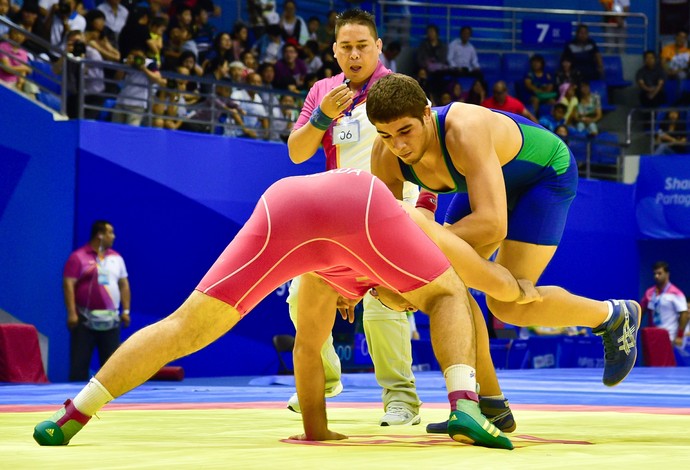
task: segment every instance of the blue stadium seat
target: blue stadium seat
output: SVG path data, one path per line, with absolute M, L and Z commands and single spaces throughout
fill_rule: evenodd
M 527 53 L 517 52 L 506 52 L 502 54 L 502 67 L 501 71 L 503 79 L 507 81 L 522 81 L 529 70 L 529 56 Z
M 461 85 L 463 93 L 467 93 L 470 90 L 476 79 L 477 78 L 469 77 L 459 77 L 455 80 Z
M 487 80 L 492 79 L 496 79 L 501 76 L 502 61 L 500 53 L 486 52 L 480 52 L 478 56 L 482 72 Z
M 608 132 L 602 132 L 595 137 L 592 143 L 591 161 L 593 164 L 616 165 L 621 154 L 621 148 L 619 144 L 619 139 L 617 134 Z
M 586 138 L 582 136 L 571 135 L 568 141 L 568 146 L 573 154 L 577 163 L 580 164 L 585 164 L 587 157 L 587 148 L 588 142 Z
M 617 56 L 603 56 L 604 74 L 604 80 L 609 87 L 622 88 L 632 85 L 632 82 L 624 79 L 622 62 L 621 57 L 616 55 Z
M 560 66 L 560 55 L 556 54 L 543 54 L 545 62 L 545 71 L 551 73 L 554 77 Z
M 601 99 L 601 104 L 602 112 L 606 113 L 612 111 L 616 109 L 615 105 L 612 105 L 609 101 L 608 90 L 606 82 L 602 80 L 590 80 L 590 86 L 591 92 L 599 95 Z
M 29 79 L 35 82 L 38 86 L 46 89 L 58 95 L 61 93 L 60 77 L 53 72 L 50 64 L 39 60 L 30 60 L 29 62 L 33 72 L 29 75 Z

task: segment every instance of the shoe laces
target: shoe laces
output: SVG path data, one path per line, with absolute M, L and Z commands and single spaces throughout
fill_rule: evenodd
M 411 416 L 412 414 L 409 410 L 401 406 L 392 405 L 386 410 L 386 414 L 401 415 L 406 417 L 406 418 Z

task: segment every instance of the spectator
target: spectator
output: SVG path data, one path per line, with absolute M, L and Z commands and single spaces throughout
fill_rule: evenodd
M 91 61 L 102 62 L 105 60 L 119 62 L 120 60 L 120 53 L 108 40 L 99 24 L 104 25 L 105 18 L 100 10 L 92 10 L 87 15 L 87 28 L 85 33 L 83 39 L 86 44 L 85 58 Z M 85 66 L 84 75 L 84 100 L 85 104 L 95 107 L 102 107 L 106 99 L 105 93 L 106 87 L 104 68 L 90 64 Z M 95 119 L 100 115 L 101 109 L 92 109 L 87 106 L 84 110 L 84 117 L 87 119 Z
M 296 106 L 294 96 L 285 94 L 281 96 L 279 102 L 279 106 L 273 107 L 269 110 L 272 118 L 270 128 L 270 140 L 286 142 L 293 127 L 299 115 L 299 110 Z
M 398 72 L 397 71 L 397 64 L 396 59 L 399 55 L 402 48 L 400 42 L 396 41 L 392 41 L 387 44 L 382 52 L 379 57 L 379 59 L 383 64 L 383 65 L 394 73 Z
M 323 66 L 323 61 L 320 56 L 319 51 L 318 43 L 314 40 L 308 40 L 303 49 L 304 59 L 307 68 L 307 72 L 313 74 L 318 74 L 321 70 Z
M 192 43 L 190 30 L 186 28 L 172 27 L 169 33 L 167 41 L 164 45 L 162 55 L 163 59 L 162 70 L 174 70 L 177 66 L 182 53 L 186 50 L 190 50 L 193 54 L 195 50 L 187 49 L 185 45 L 191 42 Z
M 232 37 L 232 54 L 231 61 L 241 61 L 244 53 L 245 52 L 250 50 L 249 41 L 249 28 L 245 23 L 238 21 L 233 28 Z
M 261 93 L 262 99 L 265 103 L 269 104 L 270 100 L 270 97 L 274 97 L 275 93 L 269 92 L 274 89 L 275 73 L 275 69 L 274 64 L 268 63 L 263 63 L 258 67 L 258 72 L 261 76 L 263 85 L 263 87 L 267 90 Z
M 151 19 L 149 23 L 149 39 L 146 41 L 147 47 L 146 53 L 149 58 L 154 59 L 159 67 L 162 63 L 163 41 L 164 35 L 168 25 L 168 21 L 165 17 L 157 16 Z
M 50 26 L 50 41 L 52 45 L 59 47 L 63 47 L 68 33 L 73 30 L 84 32 L 86 25 L 86 21 L 84 17 L 76 11 L 77 4 L 76 0 L 59 0 L 51 9 L 46 21 Z
M 448 52 L 446 45 L 439 39 L 439 34 L 438 27 L 433 24 L 429 24 L 426 30 L 426 38 L 420 44 L 417 51 L 417 63 L 418 67 L 427 69 L 430 75 L 440 71 L 444 71 L 448 68 L 448 64 L 447 60 Z
M 468 76 L 481 77 L 482 75 L 477 53 L 475 47 L 469 42 L 472 34 L 472 28 L 468 26 L 463 26 L 460 30 L 460 38 L 454 40 L 448 45 L 447 60 L 449 67 L 452 68 L 454 73 L 461 76 Z
M 265 32 L 265 28 L 271 25 L 277 25 L 280 20 L 280 17 L 276 11 L 276 0 L 248 0 L 248 9 L 251 25 L 256 36 L 259 36 Z
M 466 97 L 465 102 L 470 104 L 481 105 L 487 98 L 487 91 L 488 87 L 486 83 L 483 79 L 477 78 L 473 83 Z
M 265 32 L 255 44 L 253 50 L 258 57 L 259 63 L 275 63 L 279 60 L 282 49 L 285 43 L 282 38 L 280 27 L 277 25 L 270 25 L 266 27 Z
M 535 113 L 539 114 L 540 105 L 545 104 L 554 104 L 559 94 L 555 91 L 555 82 L 551 74 L 544 70 L 545 62 L 543 56 L 536 54 L 530 58 L 530 70 L 524 78 L 524 85 L 527 91 L 530 104 Z
M 179 78 L 175 79 L 168 79 L 165 87 L 160 87 L 156 93 L 156 98 L 152 105 L 152 119 L 151 126 L 155 127 L 175 130 L 180 128 L 184 122 L 181 118 L 187 115 L 186 107 L 187 103 L 186 96 L 187 86 L 188 80 Z M 185 67 L 181 66 L 176 69 L 177 74 L 189 76 L 191 72 Z
M 229 70 L 229 76 L 232 82 L 237 84 L 241 84 L 246 83 L 247 70 L 243 63 L 239 61 L 234 61 L 228 64 Z
M 87 46 L 87 51 L 86 58 L 90 60 L 92 55 L 95 60 L 101 61 L 105 60 L 115 62 L 119 62 L 121 59 L 120 51 L 111 43 L 106 34 L 106 16 L 101 10 L 97 9 L 88 12 L 86 16 L 86 25 L 84 39 Z M 88 47 L 94 50 L 89 54 Z
M 38 6 L 35 2 L 31 2 L 27 0 L 21 8 L 18 13 L 12 16 L 11 20 L 20 26 L 25 30 L 47 41 L 51 40 L 49 31 L 46 27 L 44 17 L 40 15 Z M 39 43 L 27 38 L 23 44 L 23 48 L 35 56 L 37 56 L 43 53 L 47 53 L 47 49 Z
M 661 57 L 662 65 L 669 79 L 683 79 L 687 78 L 688 66 L 690 63 L 690 50 L 688 47 L 688 34 L 687 30 L 683 29 L 677 32 L 675 36 L 674 42 L 663 47 L 661 51 Z
M 178 60 L 177 66 L 181 66 L 185 67 L 190 70 L 190 74 L 193 76 L 200 77 L 204 75 L 203 68 L 198 64 L 196 55 L 191 51 L 187 50 L 182 52 Z
M 661 115 L 659 127 L 656 137 L 657 146 L 654 152 L 655 155 L 663 155 L 688 154 L 688 145 L 687 141 L 688 133 L 686 121 L 685 117 L 677 110 L 670 110 L 665 116 Z
M 105 15 L 105 22 L 106 34 L 113 44 L 118 44 L 119 36 L 127 21 L 129 13 L 128 9 L 121 5 L 121 0 L 106 0 L 96 8 Z
M 583 81 L 580 85 L 579 89 L 580 93 L 579 98 L 579 102 L 574 113 L 574 120 L 578 133 L 585 133 L 590 137 L 595 137 L 599 132 L 597 123 L 602 117 L 601 100 L 599 95 L 591 92 L 589 82 Z
M 507 86 L 505 81 L 501 80 L 494 84 L 493 89 L 493 95 L 482 102 L 481 106 L 501 111 L 512 112 L 510 113 L 521 115 L 531 120 L 536 123 L 538 121 L 535 117 L 524 105 L 521 101 L 513 97 L 508 94 Z
M 577 85 L 583 80 L 579 71 L 572 68 L 572 63 L 570 58 L 563 56 L 561 60 L 555 79 L 556 86 L 560 89 L 561 86 L 566 83 L 571 83 Z
M 430 87 L 428 77 L 428 73 L 426 68 L 418 68 L 417 74 L 415 78 L 424 92 L 426 96 L 430 99 L 431 95 L 430 91 Z
M 567 145 L 569 141 L 569 127 L 566 125 L 561 124 L 557 126 L 554 132 L 557 136 L 558 135 Z
M 449 94 L 450 102 L 465 102 L 465 94 L 462 88 L 461 83 L 454 81 L 447 86 L 447 91 Z
M 172 36 L 172 31 L 176 29 L 182 31 L 182 50 L 189 50 L 198 56 L 199 52 L 197 46 L 197 44 L 194 40 L 195 31 L 194 26 L 194 19 L 191 7 L 183 5 L 178 8 L 170 33 Z
M 579 103 L 579 100 L 577 96 L 577 84 L 565 82 L 559 89 L 560 95 L 558 103 L 564 104 L 567 108 L 565 119 L 567 125 L 575 125 L 573 121 L 574 120 L 575 112 Z
M 307 20 L 308 36 L 308 40 L 312 40 L 317 42 L 318 47 L 318 33 L 321 26 L 321 20 L 316 16 L 312 16 Z
M 25 77 L 30 74 L 32 70 L 28 63 L 28 52 L 21 47 L 25 40 L 25 36 L 21 30 L 17 29 L 10 29 L 9 34 L 9 41 L 4 41 L 0 42 L 0 80 L 6 83 L 13 84 L 17 90 L 24 91 L 26 82 Z
M 244 110 L 244 123 L 245 127 L 243 135 L 252 138 L 266 137 L 269 126 L 268 114 L 258 91 L 254 89 L 246 88 L 248 89 L 235 88 L 231 95 L 231 99 L 239 104 L 240 109 Z M 261 76 L 257 73 L 252 73 L 247 76 L 247 84 L 255 88 L 262 86 Z
M 295 84 L 299 90 L 304 84 L 304 79 L 307 73 L 307 67 L 303 60 L 299 58 L 299 54 L 296 46 L 287 42 L 283 48 L 282 59 L 275 63 L 275 72 L 276 76 L 275 83 L 276 88 L 281 89 L 288 89 L 291 84 Z
M 338 14 L 336 10 L 330 10 L 327 14 L 327 24 L 320 24 L 319 28 L 317 31 L 317 40 L 319 44 L 319 49 L 321 53 L 327 50 L 331 50 L 333 45 L 335 42 L 335 22 Z
M 209 23 L 209 15 L 207 11 L 197 5 L 193 10 L 193 22 L 192 26 L 193 32 L 193 39 L 196 44 L 198 53 L 197 57 L 200 63 L 204 61 L 206 53 L 210 50 L 213 42 L 213 39 L 216 35 L 216 27 Z
M 253 53 L 249 50 L 243 52 L 240 59 L 247 69 L 247 74 L 258 70 L 258 63 Z
M 85 381 L 89 379 L 89 367 L 94 349 L 98 350 L 100 363 L 102 366 L 120 344 L 120 324 L 125 327 L 130 326 L 130 316 L 131 296 L 127 270 L 122 256 L 112 249 L 115 237 L 113 225 L 106 221 L 100 220 L 93 223 L 89 242 L 71 253 L 65 264 L 63 272 L 63 291 L 67 314 L 67 325 L 70 331 L 70 381 Z M 123 310 L 120 315 L 120 304 Z
M 601 79 L 603 75 L 603 60 L 597 45 L 589 36 L 589 29 L 585 24 L 579 24 L 576 30 L 576 37 L 565 46 L 562 56 L 562 58 L 567 58 L 572 63 L 572 67 L 579 72 L 583 80 L 591 81 Z
M 149 90 L 154 83 L 163 86 L 167 83 L 161 76 L 156 61 L 146 57 L 142 49 L 132 49 L 125 62 L 130 65 L 131 70 L 125 73 L 119 71 L 117 76 L 120 80 L 124 74 L 124 82 L 122 88 L 118 94 L 115 107 L 116 111 L 111 120 L 116 123 L 125 123 L 136 126 L 140 126 L 147 108 L 149 97 Z
M 565 126 L 566 124 L 565 116 L 567 112 L 567 106 L 562 103 L 556 103 L 552 108 L 550 114 L 543 116 L 539 119 L 539 124 L 546 128 L 555 133 L 557 128 L 560 126 Z
M 658 107 L 664 105 L 666 100 L 663 88 L 665 81 L 665 74 L 663 69 L 658 63 L 656 59 L 656 55 L 654 51 L 649 50 L 644 53 L 644 65 L 636 72 L 636 82 L 640 89 L 639 97 L 640 103 L 643 107 Z
M 188 117 L 201 122 L 184 122 L 180 128 L 183 130 L 208 133 L 214 130 L 217 124 L 224 120 L 235 123 L 240 129 L 244 126 L 241 113 L 238 104 L 230 99 L 231 89 L 230 81 L 222 80 L 217 82 L 214 94 L 210 94 L 196 105 Z
M 230 76 L 230 67 L 227 58 L 219 56 L 217 56 L 208 63 L 205 71 L 204 78 L 208 79 L 211 81 L 220 81 L 227 80 Z M 203 83 L 201 86 L 201 90 L 202 94 L 208 94 L 213 92 L 212 85 L 208 83 Z
M 10 10 L 10 4 L 9 0 L 0 0 L 0 16 L 8 17 Z M 0 23 L 0 39 L 7 38 L 10 28 L 4 24 Z
M 308 27 L 304 19 L 300 16 L 296 14 L 297 10 L 297 6 L 295 0 L 285 0 L 283 7 L 283 12 L 281 16 L 279 24 L 282 31 L 283 39 L 287 42 L 292 38 L 298 45 L 304 45 L 309 38 L 309 34 Z
M 625 52 L 626 33 L 625 29 L 626 25 L 624 16 L 610 16 L 608 15 L 604 17 L 605 29 L 608 41 L 612 45 L 607 48 L 607 53 L 620 54 Z M 630 0 L 599 0 L 605 11 L 617 13 L 627 13 L 630 9 Z
M 668 263 L 659 260 L 653 267 L 654 281 L 655 285 L 646 290 L 645 294 L 640 304 L 644 312 L 648 313 L 654 326 L 667 330 L 672 344 L 681 347 L 683 343 L 683 335 L 688 322 L 688 304 L 685 296 L 679 288 L 670 282 L 670 271 Z
M 118 41 L 119 49 L 122 57 L 128 57 L 133 49 L 147 51 L 147 42 L 150 37 L 148 25 L 150 17 L 150 12 L 147 8 L 137 7 L 128 15 L 128 19 L 119 36 Z
M 214 39 L 213 46 L 206 56 L 205 60 L 202 64 L 202 68 L 206 69 L 208 64 L 217 57 L 221 57 L 228 62 L 234 62 L 234 57 L 232 48 L 233 46 L 231 34 L 227 32 L 219 32 Z

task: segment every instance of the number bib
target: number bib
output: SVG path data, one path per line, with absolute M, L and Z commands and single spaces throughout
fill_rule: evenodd
M 359 142 L 360 138 L 360 130 L 358 121 L 351 119 L 345 118 L 341 123 L 333 127 L 333 145 L 339 145 L 348 143 Z

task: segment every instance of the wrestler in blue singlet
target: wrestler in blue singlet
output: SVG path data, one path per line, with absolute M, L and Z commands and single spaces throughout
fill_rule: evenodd
M 519 115 L 496 110 L 491 110 L 511 118 L 520 129 L 522 137 L 522 146 L 516 156 L 502 167 L 506 188 L 508 207 L 508 232 L 506 239 L 541 245 L 558 245 L 563 233 L 570 205 L 576 194 L 578 177 L 577 165 L 572 154 L 566 144 L 557 136 L 543 127 Z M 441 148 L 446 165 L 455 185 L 453 189 L 441 192 L 456 193 L 446 213 L 445 222 L 450 225 L 471 213 L 466 179 L 454 166 L 448 149 L 445 143 L 445 119 L 452 103 L 444 107 L 433 107 L 432 112 L 436 118 Z M 404 178 L 435 192 L 439 191 L 433 188 L 428 188 L 417 176 L 412 167 L 398 160 Z

